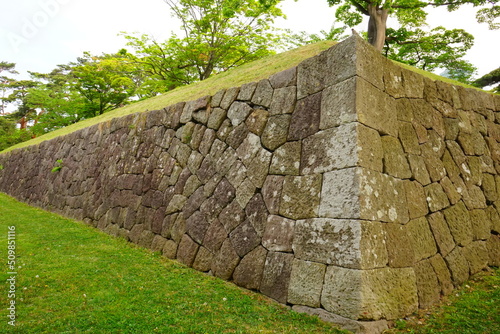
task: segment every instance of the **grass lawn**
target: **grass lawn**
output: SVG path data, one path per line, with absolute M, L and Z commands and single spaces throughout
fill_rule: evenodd
M 239 288 L 229 283 L 198 272 L 120 239 L 109 236 L 89 226 L 28 206 L 0 193 L 0 255 L 4 264 L 0 273 L 0 300 L 1 314 L 0 333 L 218 333 L 343 333 L 332 325 L 321 322 L 315 318 L 296 313 L 260 295 Z M 496 268 L 489 273 L 481 273 L 443 301 L 441 305 L 396 322 L 396 327 L 386 333 L 500 333 L 500 269 Z M 15 225 L 16 256 L 15 277 L 16 327 L 8 326 L 7 308 L 12 298 L 8 296 L 10 291 L 8 261 L 8 230 Z
M 195 271 L 120 239 L 109 236 L 89 226 L 28 206 L 0 193 L 0 254 L 3 266 L 0 275 L 0 296 L 1 314 L 0 333 L 201 333 L 342 333 L 338 329 L 315 318 L 296 313 L 260 295 L 239 288 L 229 283 Z M 8 228 L 15 225 L 16 258 L 15 277 L 16 327 L 8 326 L 7 309 L 12 298 L 8 297 L 10 286 L 7 281 L 10 269 L 6 265 L 8 257 Z

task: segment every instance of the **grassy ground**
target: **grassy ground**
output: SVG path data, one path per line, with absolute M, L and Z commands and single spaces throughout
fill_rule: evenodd
M 0 246 L 0 257 L 7 260 L 7 240 L 9 226 L 15 226 L 16 265 L 13 269 L 3 266 L 0 272 L 0 303 L 1 313 L 0 333 L 235 333 L 342 333 L 331 325 L 323 323 L 314 318 L 292 312 L 260 295 L 239 288 L 231 284 L 195 271 L 119 239 L 111 237 L 91 227 L 26 205 L 0 193 Z M 396 327 L 386 332 L 391 334 L 402 333 L 500 333 L 500 268 L 479 274 L 436 307 L 395 322 Z M 12 298 L 8 296 L 10 287 L 7 282 L 9 270 L 16 270 L 16 328 L 7 324 L 7 308 Z
M 7 312 L 10 286 L 7 282 L 10 269 L 3 265 L 0 274 L 0 333 L 208 333 L 342 333 L 333 326 L 322 322 L 315 318 L 296 313 L 257 294 L 239 288 L 229 283 L 195 271 L 119 239 L 107 235 L 83 224 L 22 204 L 0 193 L 0 256 L 4 265 L 7 261 L 7 247 L 8 227 L 15 226 L 16 256 L 15 277 L 16 327 L 8 325 Z

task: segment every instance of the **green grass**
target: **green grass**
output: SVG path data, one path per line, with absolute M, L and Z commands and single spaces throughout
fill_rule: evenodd
M 296 313 L 258 294 L 241 289 L 232 284 L 198 272 L 120 239 L 109 236 L 92 227 L 28 206 L 0 193 L 0 255 L 3 263 L 0 276 L 1 333 L 183 333 L 342 333 L 332 325 L 321 322 L 316 318 Z M 5 281 L 9 276 L 5 265 L 7 258 L 7 235 L 9 226 L 15 226 L 17 267 L 16 297 L 17 315 L 16 327 L 7 326 L 8 286 Z

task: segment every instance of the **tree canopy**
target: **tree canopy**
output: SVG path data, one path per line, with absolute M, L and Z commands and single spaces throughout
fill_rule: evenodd
M 494 22 L 500 15 L 500 7 L 497 0 L 430 0 L 426 1 L 418 0 L 395 0 L 391 1 L 371 0 L 326 0 L 331 6 L 338 5 L 336 12 L 336 16 L 337 20 L 344 22 L 351 27 L 355 26 L 361 23 L 364 15 L 369 17 L 368 28 L 368 41 L 379 50 L 383 49 L 386 39 L 387 20 L 390 15 L 394 16 L 402 26 L 410 29 L 422 26 L 426 21 L 427 15 L 426 8 L 431 7 L 446 7 L 449 11 L 453 11 L 464 5 L 471 5 L 474 7 L 480 7 L 476 14 L 478 22 L 487 23 L 491 29 L 495 29 L 499 28 L 500 24 Z

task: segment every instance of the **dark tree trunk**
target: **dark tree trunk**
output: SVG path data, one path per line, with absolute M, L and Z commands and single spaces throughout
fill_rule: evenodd
M 368 29 L 368 42 L 376 48 L 377 50 L 382 51 L 385 43 L 386 33 L 386 27 L 388 15 L 388 10 L 379 8 L 375 5 L 370 4 L 368 7 L 369 18 Z

